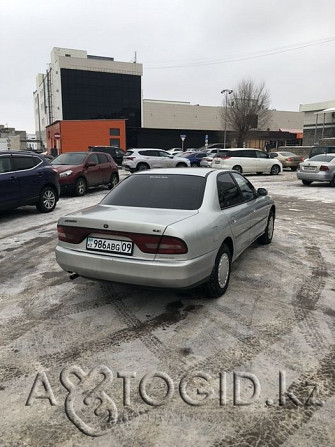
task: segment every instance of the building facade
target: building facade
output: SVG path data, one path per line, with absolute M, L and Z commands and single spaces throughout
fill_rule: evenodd
M 61 48 L 54 48 L 51 53 L 51 61 L 45 74 L 38 74 L 36 80 L 36 89 L 34 93 L 34 104 L 36 136 L 46 142 L 45 128 L 56 121 L 67 120 L 125 119 L 127 120 L 127 124 L 133 127 L 141 127 L 141 119 L 142 89 L 141 84 L 142 64 L 119 62 L 109 57 L 88 55 L 86 51 Z
M 320 145 L 327 145 L 326 139 L 335 139 L 335 100 L 331 101 L 308 104 L 301 104 L 299 110 L 304 114 L 303 123 L 303 145 L 307 146 Z

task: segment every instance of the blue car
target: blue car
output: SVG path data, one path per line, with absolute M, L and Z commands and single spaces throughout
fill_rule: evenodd
M 6 151 L 0 151 L 0 211 L 11 209 L 26 205 L 35 205 L 39 211 L 45 213 L 53 211 L 59 198 L 60 193 L 59 176 L 57 172 L 52 168 L 47 160 L 42 155 L 26 151 Z
M 200 167 L 200 163 L 202 159 L 208 155 L 207 152 L 194 152 L 190 154 L 185 156 L 186 159 L 187 157 L 190 161 L 191 165 L 191 167 Z

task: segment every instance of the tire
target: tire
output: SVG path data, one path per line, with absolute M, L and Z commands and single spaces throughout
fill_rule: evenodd
M 81 178 L 78 178 L 75 184 L 75 195 L 78 196 L 84 196 L 87 190 L 87 185 L 86 181 L 83 177 L 79 177 Z
M 137 171 L 141 171 L 145 170 L 150 169 L 149 165 L 145 163 L 139 163 L 136 169 Z
M 198 164 L 194 162 L 192 164 L 191 162 L 191 167 L 198 167 Z
M 312 183 L 312 181 L 306 180 L 302 180 L 302 183 L 307 186 L 311 185 Z
M 261 244 L 265 245 L 271 243 L 273 236 L 274 229 L 274 225 L 275 219 L 274 212 L 271 210 L 269 214 L 267 225 L 265 229 L 265 231 L 263 235 L 258 238 L 258 242 Z
M 292 172 L 293 171 L 297 171 L 297 167 L 291 167 Z
M 179 163 L 175 166 L 181 168 L 187 167 L 187 164 L 183 163 Z
M 240 173 L 241 175 L 242 173 L 242 167 L 238 165 L 236 165 L 231 169 L 234 170 Z
M 110 182 L 108 185 L 108 189 L 110 189 L 110 190 L 114 188 L 119 182 L 119 178 L 118 174 L 114 173 L 111 175 Z
M 281 171 L 280 166 L 278 165 L 274 165 L 271 167 L 270 174 L 273 175 L 278 175 Z
M 330 182 L 330 186 L 333 187 L 335 187 L 335 174 L 334 176 Z
M 214 266 L 212 272 L 208 281 L 207 286 L 208 296 L 212 298 L 218 298 L 222 296 L 226 291 L 228 287 L 230 277 L 231 269 L 231 254 L 229 249 L 226 244 L 222 244 L 216 258 Z
M 56 205 L 57 201 L 57 197 L 55 191 L 52 187 L 47 186 L 42 189 L 40 196 L 39 201 L 36 205 L 36 207 L 39 211 L 43 213 L 47 213 L 53 211 Z

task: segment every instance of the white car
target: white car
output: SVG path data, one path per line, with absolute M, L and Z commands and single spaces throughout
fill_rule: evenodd
M 222 150 L 215 155 L 212 161 L 211 166 L 212 168 L 229 170 L 234 170 L 240 173 L 255 173 L 260 174 L 265 173 L 269 173 L 273 175 L 278 175 L 282 170 L 282 164 L 278 159 L 270 158 L 269 154 L 260 150 L 248 148 L 249 149 L 241 148 L 237 148 L 235 149 L 228 149 Z
M 180 148 L 172 148 L 168 150 L 167 151 L 167 152 L 173 155 L 175 155 L 182 152 L 182 149 Z
M 161 149 L 147 148 L 142 148 L 140 149 L 131 149 L 127 151 L 123 158 L 122 167 L 126 170 L 131 172 L 140 171 L 156 168 L 165 168 L 186 167 L 190 167 L 190 161 L 186 158 L 180 157 L 176 158 L 171 154 Z

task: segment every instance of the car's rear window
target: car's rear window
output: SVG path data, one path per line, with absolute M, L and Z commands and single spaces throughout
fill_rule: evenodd
M 123 181 L 108 194 L 100 204 L 107 205 L 153 208 L 171 209 L 194 210 L 200 208 L 202 203 L 206 181 L 206 177 L 176 174 L 144 174 L 140 175 L 134 175 L 129 177 Z
M 335 154 L 331 155 L 319 154 L 321 155 L 318 155 L 311 157 L 311 160 L 314 161 L 328 162 L 332 161 L 335 157 Z
M 79 165 L 83 163 L 87 154 L 87 153 L 72 152 L 70 153 L 65 153 L 60 155 L 54 159 L 51 163 L 53 165 Z

